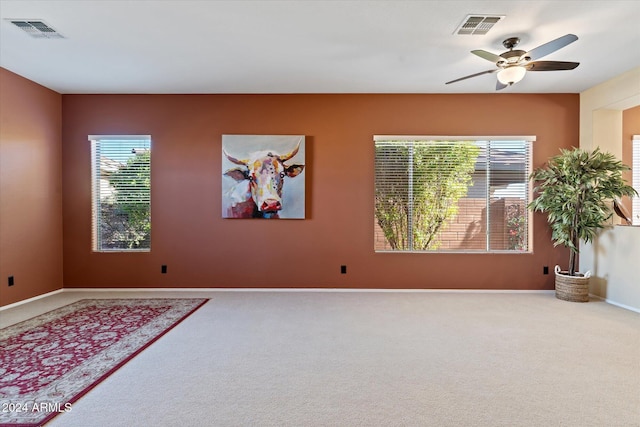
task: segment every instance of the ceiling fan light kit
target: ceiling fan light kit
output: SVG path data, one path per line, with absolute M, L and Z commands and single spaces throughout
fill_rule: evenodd
M 505 85 L 511 85 L 520 81 L 523 79 L 526 73 L 526 68 L 522 66 L 511 66 L 498 71 L 497 78 L 499 82 Z
M 483 50 L 474 50 L 470 52 L 475 55 L 494 63 L 496 68 L 466 76 L 447 82 L 448 84 L 485 74 L 488 74 L 497 72 L 497 77 L 496 90 L 500 90 L 520 81 L 523 79 L 527 71 L 549 71 L 568 70 L 575 69 L 579 64 L 578 62 L 556 61 L 535 61 L 538 59 L 554 52 L 577 40 L 579 38 L 572 34 L 567 34 L 563 36 L 539 46 L 529 51 L 518 50 L 514 50 L 521 40 L 517 37 L 510 37 L 503 41 L 503 46 L 509 50 L 499 55 Z

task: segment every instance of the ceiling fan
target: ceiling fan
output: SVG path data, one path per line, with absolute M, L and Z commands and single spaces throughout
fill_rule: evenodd
M 509 50 L 499 55 L 494 54 L 484 50 L 473 50 L 472 53 L 482 58 L 495 63 L 496 69 L 484 71 L 463 77 L 447 82 L 446 84 L 454 83 L 459 81 L 478 76 L 498 72 L 497 77 L 496 90 L 500 90 L 520 81 L 525 75 L 527 71 L 545 71 L 568 70 L 574 69 L 580 64 L 576 62 L 554 61 L 536 61 L 539 59 L 560 49 L 577 40 L 577 36 L 572 34 L 568 34 L 539 46 L 529 51 L 517 50 L 512 49 L 519 44 L 520 40 L 518 37 L 511 37 L 503 41 L 503 46 Z

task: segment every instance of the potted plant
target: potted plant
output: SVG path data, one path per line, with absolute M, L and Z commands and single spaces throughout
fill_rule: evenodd
M 534 181 L 535 196 L 529 206 L 532 210 L 547 213 L 554 246 L 562 245 L 569 248 L 570 256 L 567 271 L 562 271 L 559 266 L 555 266 L 556 278 L 556 298 L 577 302 L 587 302 L 589 298 L 588 287 L 590 272 L 582 273 L 576 271 L 577 257 L 579 250 L 579 241 L 591 242 L 600 229 L 604 228 L 612 214 L 610 202 L 617 197 L 637 195 L 636 191 L 623 180 L 622 172 L 630 169 L 611 154 L 596 149 L 592 151 L 575 148 L 570 150 L 561 150 L 561 154 L 551 158 L 545 166 L 535 170 L 529 178 Z

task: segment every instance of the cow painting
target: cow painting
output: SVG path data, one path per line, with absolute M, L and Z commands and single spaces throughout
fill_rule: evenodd
M 223 201 L 222 205 L 224 218 L 264 218 L 268 219 L 289 218 L 304 218 L 304 176 L 300 176 L 304 170 L 304 136 L 263 136 L 241 135 L 223 135 Z

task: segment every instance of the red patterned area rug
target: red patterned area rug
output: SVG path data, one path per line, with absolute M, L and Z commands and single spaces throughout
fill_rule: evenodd
M 85 299 L 0 330 L 0 426 L 40 426 L 58 414 L 72 410 L 72 404 L 88 391 L 203 305 L 209 299 Z

